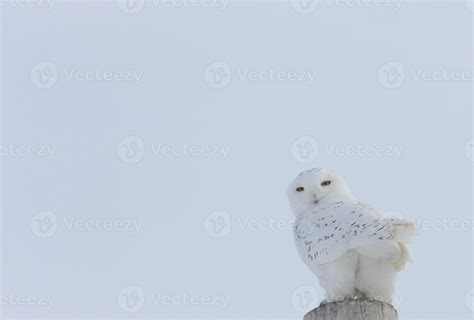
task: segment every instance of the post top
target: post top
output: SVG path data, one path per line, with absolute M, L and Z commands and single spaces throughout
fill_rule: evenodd
M 383 302 L 374 300 L 354 299 L 337 302 L 333 302 L 324 304 L 306 314 L 303 320 L 351 320 L 355 319 L 374 320 L 398 320 L 398 314 L 395 308 L 390 304 Z

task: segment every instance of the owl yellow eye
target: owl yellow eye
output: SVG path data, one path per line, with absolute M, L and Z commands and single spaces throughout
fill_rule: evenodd
M 297 187 L 296 190 L 297 192 L 301 192 L 304 191 L 304 187 Z
M 331 184 L 331 181 L 323 181 L 321 184 L 321 186 L 327 186 Z

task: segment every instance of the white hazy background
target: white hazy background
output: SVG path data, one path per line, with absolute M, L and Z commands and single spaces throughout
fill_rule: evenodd
M 416 263 L 399 276 L 396 302 L 402 319 L 468 319 L 473 317 L 472 114 L 472 29 L 473 7 L 470 1 L 419 2 L 371 1 L 219 2 L 180 0 L 79 2 L 2 0 L 2 119 L 1 123 L 2 205 L 1 307 L 5 318 L 300 318 L 324 298 L 316 278 L 300 261 L 293 244 L 291 225 L 293 218 L 285 195 L 287 183 L 302 170 L 317 166 L 329 167 L 343 175 L 357 197 L 422 224 L 420 235 L 411 245 Z

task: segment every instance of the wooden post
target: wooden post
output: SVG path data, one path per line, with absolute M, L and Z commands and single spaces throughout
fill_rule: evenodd
M 335 302 L 324 304 L 308 313 L 304 316 L 304 320 L 398 320 L 398 313 L 392 305 L 383 302 L 372 300 L 357 300 L 347 300 L 339 302 Z

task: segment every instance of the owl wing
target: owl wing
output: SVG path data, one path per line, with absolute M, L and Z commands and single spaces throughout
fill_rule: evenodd
M 301 257 L 308 264 L 322 264 L 334 261 L 344 255 L 348 250 L 358 248 L 366 248 L 374 245 L 378 245 L 388 241 L 396 243 L 405 241 L 415 233 L 415 227 L 412 222 L 401 219 L 389 217 L 382 211 L 364 203 L 358 203 L 339 201 L 320 207 L 315 208 L 302 214 L 295 223 L 294 234 L 296 244 Z

